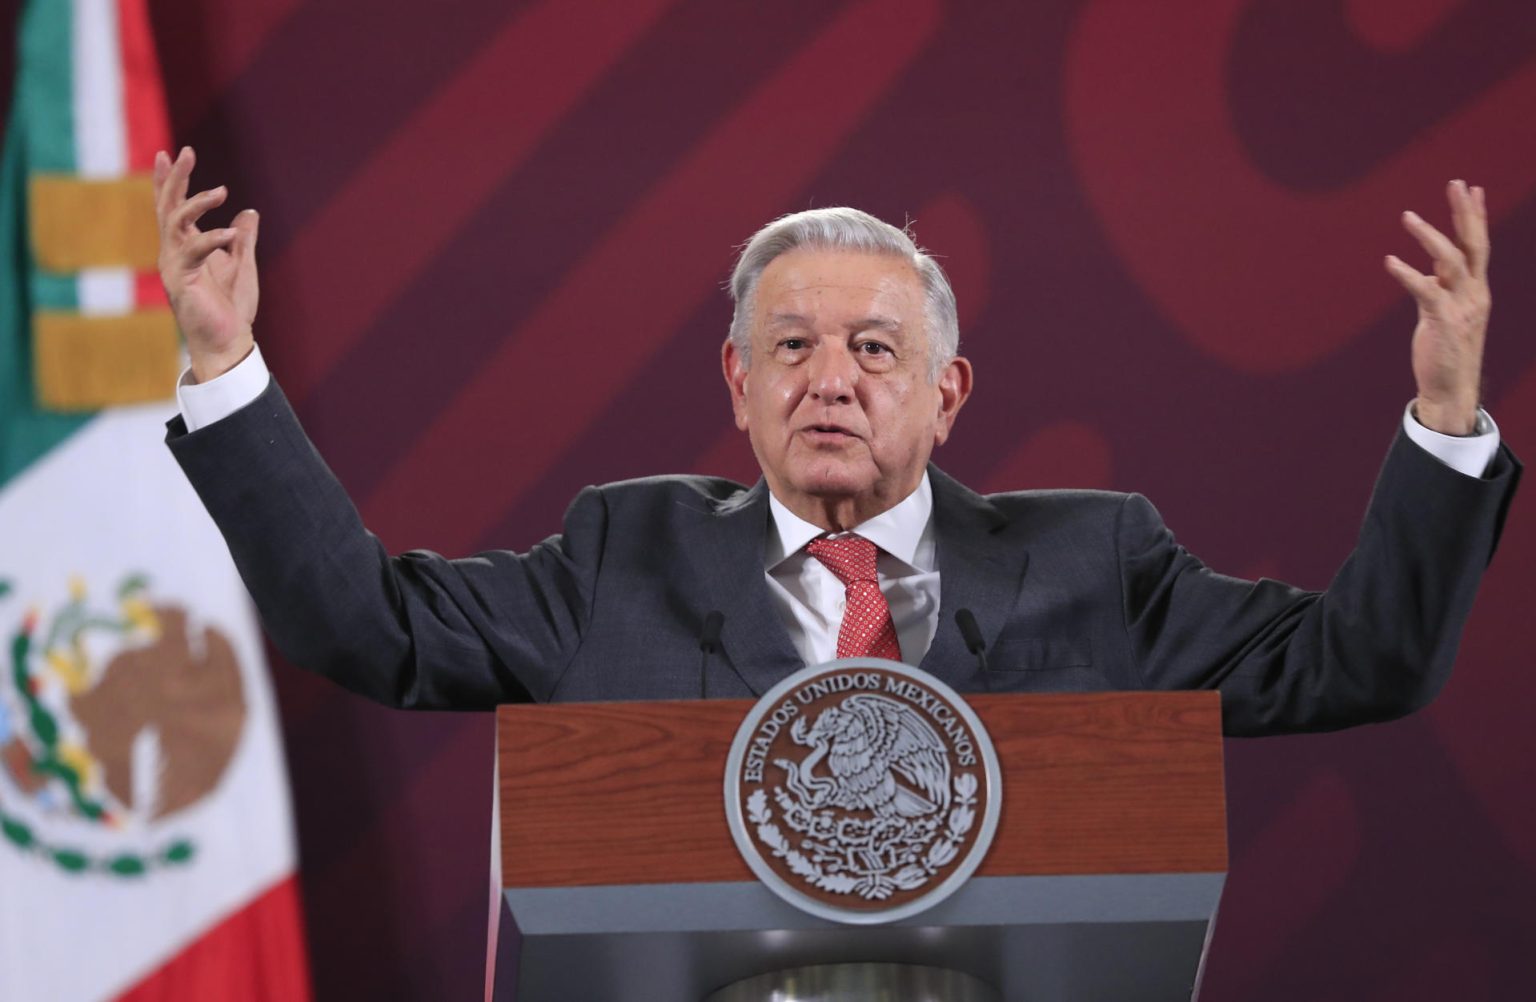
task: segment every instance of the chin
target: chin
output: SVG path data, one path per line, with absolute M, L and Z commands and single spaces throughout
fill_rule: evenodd
M 876 479 L 867 472 L 843 468 L 823 468 L 807 471 L 796 480 L 800 490 L 807 495 L 826 498 L 848 497 L 869 494 L 874 488 Z

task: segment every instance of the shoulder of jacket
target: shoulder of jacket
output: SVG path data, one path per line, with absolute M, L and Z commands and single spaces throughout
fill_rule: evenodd
M 744 495 L 750 489 L 734 481 L 723 478 L 698 475 L 677 474 L 652 476 L 612 482 L 586 489 L 600 493 L 609 505 L 630 505 L 660 502 L 685 504 L 714 505 Z
M 1024 513 L 1053 512 L 1110 513 L 1117 510 L 1130 498 L 1140 496 L 1122 492 L 1082 489 L 1036 489 L 985 495 L 985 500 L 999 509 L 1012 515 Z

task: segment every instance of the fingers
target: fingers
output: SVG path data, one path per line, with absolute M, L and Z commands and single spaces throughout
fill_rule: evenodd
M 1473 276 L 1480 279 L 1485 278 L 1489 253 L 1489 239 L 1485 197 L 1482 188 L 1469 188 L 1465 181 L 1456 180 L 1449 183 L 1447 197 L 1451 209 L 1453 225 L 1458 243 L 1465 254 L 1468 269 Z
M 187 193 L 191 171 L 195 165 L 196 153 L 189 145 L 181 149 L 173 161 L 164 153 L 157 153 L 155 166 L 156 184 L 156 210 L 161 229 L 162 244 L 173 243 L 182 229 L 175 225 L 172 218 L 187 200 Z
M 231 225 L 242 231 L 242 235 L 248 238 L 248 242 L 254 246 L 259 223 L 259 215 L 255 209 L 248 208 L 238 213 Z
M 174 262 L 179 269 L 194 270 L 215 250 L 228 247 L 232 255 L 250 256 L 254 251 L 258 218 L 254 210 L 246 210 L 238 215 L 231 227 L 202 233 L 197 228 L 198 221 L 209 211 L 225 203 L 229 190 L 223 185 L 187 197 L 190 174 L 195 165 L 195 151 L 190 147 L 183 147 L 174 160 L 164 151 L 156 152 L 153 165 L 153 183 L 160 226 L 163 260 Z
M 195 153 L 189 145 L 180 151 L 168 177 L 167 190 L 172 205 L 177 205 L 186 198 L 191 173 L 195 164 Z
M 1437 273 L 1448 279 L 1453 284 L 1468 274 L 1468 261 L 1460 248 L 1441 232 L 1427 222 L 1415 212 L 1408 211 L 1403 214 L 1403 225 L 1435 262 Z
M 171 176 L 174 172 L 176 161 L 172 161 L 168 154 L 162 151 L 155 155 L 154 186 L 157 218 L 163 233 L 166 227 L 167 216 L 174 207 L 169 194 Z
M 259 216 L 255 209 L 246 209 L 237 215 L 233 223 L 233 228 L 239 233 L 231 251 L 242 262 L 254 256 L 259 226 Z
M 182 205 L 174 210 L 167 222 L 167 230 L 172 234 L 181 233 L 193 227 L 206 212 L 220 205 L 226 200 L 228 192 L 224 185 L 213 189 L 199 193 L 186 200 Z
M 1468 276 L 1480 282 L 1486 281 L 1490 248 L 1485 191 L 1480 187 L 1471 187 L 1461 180 L 1452 180 L 1447 187 L 1447 198 L 1451 212 L 1455 242 L 1412 211 L 1403 213 L 1403 226 L 1435 261 L 1435 272 L 1449 288 Z
M 182 270 L 190 272 L 200 267 L 211 253 L 222 248 L 227 248 L 237 239 L 239 232 L 235 227 L 229 227 L 201 233 L 184 243 L 177 255 L 177 264 Z
M 1387 255 L 1384 261 L 1385 268 L 1424 309 L 1433 309 L 1437 304 L 1438 298 L 1443 292 L 1436 278 L 1421 273 L 1394 255 Z
M 156 188 L 156 212 L 163 226 L 167 217 L 186 195 L 188 181 L 195 158 L 195 154 L 190 147 L 183 147 L 173 161 L 164 153 L 157 153 L 155 166 Z

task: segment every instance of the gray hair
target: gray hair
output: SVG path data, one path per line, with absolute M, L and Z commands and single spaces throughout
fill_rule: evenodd
M 756 290 L 761 275 L 773 260 L 800 247 L 852 250 L 897 257 L 910 262 L 922 283 L 925 299 L 925 315 L 928 338 L 930 380 L 936 379 L 946 364 L 958 354 L 959 333 L 956 300 L 947 277 L 935 259 L 918 247 L 909 231 L 899 229 L 863 211 L 849 207 L 828 207 L 784 215 L 761 228 L 744 246 L 731 277 L 729 291 L 735 305 L 729 336 L 745 365 L 750 365 L 750 329 Z

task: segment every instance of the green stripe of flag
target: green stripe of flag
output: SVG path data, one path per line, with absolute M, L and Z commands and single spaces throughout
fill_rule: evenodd
M 33 269 L 27 242 L 26 179 L 29 170 L 44 169 L 73 172 L 75 162 L 71 97 L 70 22 L 72 4 L 58 0 L 29 0 L 18 27 L 18 72 L 0 167 L 0 485 L 6 482 L 83 425 L 91 415 L 47 413 L 36 408 L 32 370 L 30 317 L 35 304 L 68 305 L 77 298 L 72 278 L 67 291 L 46 280 L 37 288 L 30 279 Z
M 72 21 L 74 4 L 66 0 L 28 0 L 18 27 L 17 43 L 18 47 L 16 93 L 13 115 L 19 114 L 24 125 L 25 160 L 28 172 L 76 173 L 77 163 L 74 134 Z
M 79 284 L 77 273 L 62 274 L 33 268 L 30 275 L 30 305 L 33 310 L 79 311 Z

